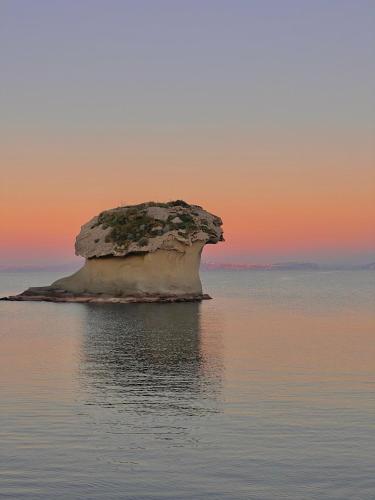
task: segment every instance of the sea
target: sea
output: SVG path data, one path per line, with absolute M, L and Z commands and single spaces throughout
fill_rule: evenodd
M 201 272 L 203 287 L 214 299 L 196 303 L 158 304 L 64 304 L 37 302 L 0 302 L 0 498 L 21 500 L 130 499 L 213 499 L 280 500 L 327 499 L 374 500 L 375 494 L 375 271 L 279 271 L 217 270 Z M 28 287 L 50 284 L 62 273 L 40 272 L 0 273 L 0 296 L 20 292 Z

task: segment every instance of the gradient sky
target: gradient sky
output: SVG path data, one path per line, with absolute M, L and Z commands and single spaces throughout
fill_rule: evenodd
M 0 0 L 0 161 L 1 167 L 0 200 L 0 265 L 50 264 L 74 261 L 73 242 L 81 224 L 105 208 L 148 200 L 186 199 L 222 216 L 227 242 L 205 249 L 205 260 L 259 263 L 292 259 L 347 263 L 375 261 L 375 138 L 375 2 L 371 0 L 132 0 Z

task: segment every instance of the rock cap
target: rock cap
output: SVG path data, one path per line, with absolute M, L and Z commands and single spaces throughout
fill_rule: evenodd
M 103 211 L 81 227 L 81 230 L 76 239 L 75 248 L 75 254 L 87 258 L 112 256 L 123 257 L 130 254 L 154 252 L 159 249 L 174 250 L 184 253 L 184 246 L 190 246 L 195 242 L 199 241 L 203 244 L 214 244 L 223 240 L 222 222 L 221 218 L 206 211 L 199 205 L 191 205 L 182 200 L 177 200 L 164 203 L 152 202 L 123 206 Z

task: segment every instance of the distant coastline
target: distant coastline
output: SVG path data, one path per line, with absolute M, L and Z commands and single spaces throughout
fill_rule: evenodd
M 289 262 L 282 262 L 267 264 L 256 264 L 234 263 L 226 263 L 202 262 L 201 268 L 208 271 L 213 270 L 259 270 L 263 271 L 292 270 L 318 271 L 327 270 L 375 270 L 375 262 L 358 265 L 323 265 L 313 262 L 297 262 L 291 261 Z

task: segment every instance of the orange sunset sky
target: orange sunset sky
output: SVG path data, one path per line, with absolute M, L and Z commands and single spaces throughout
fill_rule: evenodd
M 365 263 L 375 259 L 375 146 L 375 64 L 374 5 L 369 2 L 310 2 L 300 11 L 297 2 L 256 2 L 158 2 L 158 10 L 151 2 L 99 2 L 21 3 L 5 1 L 1 5 L 0 42 L 4 73 L 0 138 L 1 185 L 0 190 L 1 230 L 0 266 L 45 265 L 74 262 L 74 239 L 81 225 L 104 208 L 150 200 L 182 199 L 198 204 L 223 218 L 226 243 L 205 248 L 204 260 L 220 262 L 264 263 L 285 260 L 309 260 L 334 263 Z

